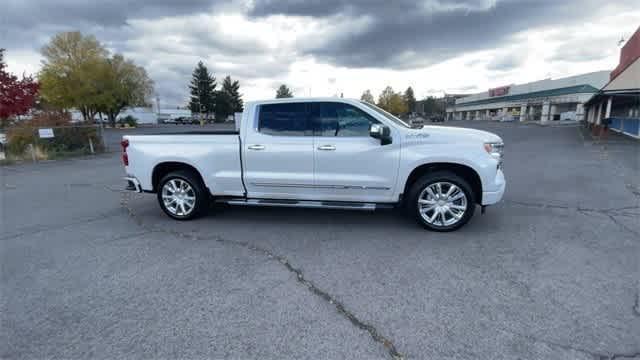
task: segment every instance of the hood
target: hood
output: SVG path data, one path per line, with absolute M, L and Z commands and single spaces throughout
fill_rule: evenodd
M 485 142 L 502 142 L 502 139 L 497 135 L 493 133 L 485 131 L 468 128 L 443 126 L 425 125 L 423 128 L 411 130 L 419 136 L 430 135 L 428 136 L 438 135 L 437 138 L 449 141 L 476 141 L 484 143 Z

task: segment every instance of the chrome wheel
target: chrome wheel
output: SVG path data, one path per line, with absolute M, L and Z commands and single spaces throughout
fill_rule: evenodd
M 196 201 L 196 195 L 194 190 L 190 184 L 184 180 L 177 178 L 173 178 L 165 183 L 162 189 L 162 200 L 165 208 L 172 214 L 178 216 L 187 216 L 194 210 Z
M 438 226 L 450 226 L 459 222 L 463 217 L 468 206 L 466 193 L 458 186 L 449 182 L 435 182 L 425 187 L 418 197 L 418 206 L 420 214 L 424 221 L 431 225 Z

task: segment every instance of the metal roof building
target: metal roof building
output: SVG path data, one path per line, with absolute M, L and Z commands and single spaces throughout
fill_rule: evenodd
M 514 121 L 536 121 L 545 122 L 557 120 L 568 120 L 579 121 L 584 119 L 583 104 L 589 100 L 609 79 L 609 71 L 601 71 L 557 79 L 546 79 L 525 84 L 509 85 L 491 89 L 484 92 L 470 95 L 456 100 L 455 105 L 447 107 L 447 120 L 491 120 Z

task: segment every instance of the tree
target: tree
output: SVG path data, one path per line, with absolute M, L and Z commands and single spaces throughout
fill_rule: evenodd
M 444 102 L 432 96 L 429 96 L 423 100 L 424 114 L 428 116 L 435 115 L 439 115 L 444 113 L 445 109 Z
M 416 101 L 412 87 L 408 87 L 405 92 L 403 96 L 405 102 L 407 106 L 408 112 L 415 112 L 416 108 Z
M 147 100 L 153 93 L 153 82 L 148 76 L 145 69 L 134 64 L 133 61 L 125 59 L 122 55 L 116 54 L 111 58 L 104 61 L 98 75 L 99 81 L 100 95 L 98 99 L 98 110 L 107 115 L 110 124 L 114 127 L 117 116 L 125 107 L 142 106 L 149 104 Z
M 41 94 L 47 103 L 62 109 L 76 108 L 81 111 L 85 120 L 92 120 L 98 110 L 102 96 L 102 89 L 99 77 L 103 76 L 105 61 L 108 55 L 107 50 L 91 35 L 84 36 L 79 32 L 63 32 L 54 36 L 48 44 L 42 48 L 41 53 L 45 59 L 39 77 L 41 88 Z
M 191 96 L 189 104 L 189 107 L 192 113 L 204 113 L 208 116 L 214 113 L 215 107 L 215 89 L 217 85 L 215 77 L 209 74 L 207 67 L 206 67 L 201 60 L 194 69 L 191 82 L 189 86 Z
M 388 112 L 397 115 L 403 114 L 407 112 L 407 106 L 404 100 L 400 94 L 394 92 L 390 86 L 387 86 L 380 95 L 377 105 Z
M 290 90 L 285 84 L 283 84 L 277 89 L 276 98 L 291 98 L 293 97 L 293 93 Z
M 227 76 L 223 81 L 222 87 L 222 91 L 229 95 L 229 99 L 231 103 L 231 113 L 243 112 L 243 101 L 241 97 L 243 95 L 239 93 L 239 82 L 231 80 L 230 76 Z
M 24 76 L 21 79 L 5 70 L 6 65 L 4 62 L 4 49 L 0 49 L 0 127 L 4 128 L 8 124 L 8 120 L 13 116 L 26 114 L 34 104 L 39 88 L 39 84 L 30 77 Z
M 220 90 L 215 92 L 215 122 L 224 122 L 228 116 L 234 113 L 233 105 L 234 107 L 232 96 L 224 90 Z
M 369 89 L 367 89 L 362 95 L 360 99 L 360 100 L 373 104 L 375 104 L 375 100 Z

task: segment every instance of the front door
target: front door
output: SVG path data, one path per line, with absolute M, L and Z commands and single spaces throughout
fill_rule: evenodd
M 314 198 L 313 189 L 314 182 L 313 161 L 314 152 L 312 130 L 308 120 L 307 105 L 303 103 L 279 103 L 259 105 L 257 121 L 253 130 L 248 132 L 243 144 L 244 179 L 248 197 L 274 199 L 305 199 L 309 200 Z
M 314 126 L 315 170 L 315 189 L 320 200 L 371 202 L 393 202 L 392 196 L 399 165 L 399 141 L 388 145 L 382 146 L 379 140 L 369 136 L 369 125 L 380 122 L 354 105 L 338 102 L 319 102 L 310 104 L 310 117 Z

